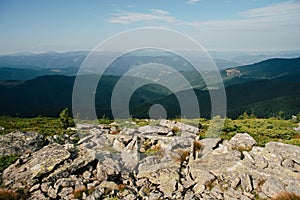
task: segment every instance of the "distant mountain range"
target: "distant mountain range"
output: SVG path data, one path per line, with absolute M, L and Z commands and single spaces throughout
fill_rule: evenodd
M 86 57 L 90 53 L 87 51 L 75 51 L 73 52 L 58 53 L 56 52 L 48 52 L 39 54 L 27 53 L 22 53 L 6 55 L 0 55 L 0 80 L 28 80 L 47 75 L 59 75 L 72 76 L 76 75 L 79 68 Z M 186 62 L 178 56 L 173 54 L 161 52 L 151 53 L 142 51 L 138 53 L 134 53 L 118 58 L 114 63 L 114 64 L 107 73 L 107 75 L 122 75 L 124 71 L 135 65 L 152 62 L 157 62 L 171 66 L 178 71 L 189 71 L 190 67 L 186 66 Z M 214 52 L 209 52 L 209 53 L 219 70 L 223 70 L 229 68 L 258 62 L 272 58 L 291 58 L 300 57 L 300 51 L 295 51 L 275 52 L 260 54 L 262 53 L 251 53 L 229 52 Z M 103 53 L 99 53 L 99 60 L 102 57 L 114 57 L 116 53 L 112 52 L 105 52 Z M 191 56 L 197 57 L 197 54 L 190 52 Z
M 38 115 L 55 116 L 65 107 L 71 108 L 72 102 L 72 94 L 73 86 L 78 65 L 83 61 L 85 52 L 75 52 L 65 55 L 54 53 L 47 54 L 52 56 L 51 63 L 61 63 L 65 61 L 65 65 L 59 64 L 54 68 L 48 68 L 41 54 L 39 59 L 35 58 L 35 68 L 29 61 L 19 60 L 14 61 L 11 57 L 0 57 L 0 66 L 7 66 L 0 69 L 0 92 L 1 96 L 0 101 L 0 115 L 4 115 L 33 117 Z M 285 59 L 279 58 L 275 58 L 249 65 L 227 67 L 220 71 L 226 87 L 227 103 L 227 116 L 235 118 L 245 111 L 253 112 L 260 117 L 268 117 L 276 114 L 280 111 L 283 111 L 285 117 L 289 117 L 293 114 L 300 112 L 300 58 Z M 206 117 L 210 117 L 210 98 L 203 79 L 193 71 L 185 70 L 181 66 L 181 61 L 175 62 L 176 57 L 170 57 L 163 55 L 162 57 L 148 56 L 142 56 L 137 59 L 133 56 L 124 57 L 114 63 L 111 69 L 100 79 L 101 89 L 96 91 L 96 109 L 98 117 L 105 115 L 111 117 L 112 115 L 110 107 L 112 92 L 117 82 L 125 71 L 129 69 L 133 63 L 142 61 L 146 63 L 158 59 L 181 72 L 184 77 L 191 83 L 200 103 L 201 116 Z M 160 104 L 164 106 L 169 117 L 175 117 L 179 115 L 180 109 L 178 101 L 175 94 L 165 87 L 157 84 L 148 84 L 135 91 L 131 98 L 129 107 L 131 115 L 135 117 L 148 117 L 148 109 L 154 104 Z M 178 85 L 183 88 L 177 93 L 189 93 L 190 89 L 178 82 Z M 136 77 L 125 77 L 131 83 L 138 81 Z M 85 75 L 86 80 L 96 79 L 96 75 Z M 73 62 L 64 60 L 64 56 L 68 57 L 73 56 Z M 12 65 L 7 65 L 3 64 L 4 60 Z M 122 72 L 119 63 L 122 63 Z M 37 55 L 28 55 L 34 57 Z M 90 116 L 81 116 L 85 118 Z M 20 54 L 15 57 L 19 58 Z

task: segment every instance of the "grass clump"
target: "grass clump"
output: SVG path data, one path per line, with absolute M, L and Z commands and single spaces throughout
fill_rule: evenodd
M 300 200 L 300 196 L 295 194 L 296 193 L 292 193 L 285 191 L 282 192 L 278 194 L 273 198 L 270 199 L 272 200 Z
M 0 189 L 0 200 L 19 200 L 20 198 L 20 196 L 16 193 L 10 190 L 5 189 L 1 188 Z
M 144 153 L 148 156 L 157 156 L 162 155 L 162 151 L 163 151 L 160 145 L 156 145 L 152 146 L 145 151 Z

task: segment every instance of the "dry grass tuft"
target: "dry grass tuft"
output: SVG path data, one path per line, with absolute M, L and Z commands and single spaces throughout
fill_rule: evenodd
M 285 191 L 279 193 L 273 198 L 270 199 L 273 200 L 300 200 L 300 196 L 295 194 L 296 193 L 292 193 Z
M 16 193 L 10 190 L 5 189 L 1 189 L 0 187 L 0 200 L 17 200 L 19 199 L 19 195 Z

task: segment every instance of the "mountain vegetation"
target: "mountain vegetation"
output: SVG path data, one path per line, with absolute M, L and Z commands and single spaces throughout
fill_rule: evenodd
M 281 110 L 283 118 L 288 118 L 300 112 L 300 83 L 299 79 L 300 71 L 300 58 L 292 59 L 271 59 L 251 65 L 229 68 L 221 72 L 224 81 L 227 99 L 227 116 L 231 118 L 236 118 L 246 111 L 253 112 L 259 117 L 269 117 L 276 116 Z M 0 115 L 6 115 L 18 117 L 35 117 L 39 115 L 53 117 L 57 117 L 61 110 L 65 108 L 71 109 L 72 101 L 72 93 L 75 76 L 52 75 L 42 76 L 29 80 L 25 80 L 15 75 L 16 81 L 8 80 L 4 80 L 0 81 Z M 180 116 L 180 109 L 176 94 L 172 92 L 167 88 L 158 84 L 151 83 L 137 89 L 133 94 L 130 100 L 130 113 L 133 117 L 142 118 L 149 118 L 148 111 L 151 106 L 155 104 L 160 104 L 164 106 L 167 112 L 169 118 Z M 116 72 L 120 67 L 116 64 L 119 62 L 128 67 L 133 61 L 135 57 L 129 56 L 124 57 L 113 65 L 100 80 L 98 86 L 95 97 L 96 99 L 96 109 L 98 118 L 105 116 L 111 119 L 111 99 L 112 93 L 116 84 L 120 79 L 122 75 L 108 75 Z M 198 99 L 201 112 L 201 117 L 211 118 L 210 113 L 210 97 L 202 78 L 197 72 L 189 71 L 180 71 L 185 78 L 190 82 Z M 129 84 L 128 88 L 137 81 L 144 81 L 139 78 L 123 76 Z M 177 85 L 183 89 L 177 93 L 183 95 L 187 94 L 191 91 L 184 89 L 185 85 L 178 81 Z M 85 75 L 86 82 L 93 80 L 98 77 L 95 75 Z M 165 59 L 166 64 L 172 65 L 174 57 L 170 59 Z M 146 60 L 151 61 L 152 57 L 149 58 L 145 57 L 140 60 Z M 21 74 L 23 73 L 22 69 L 19 69 Z M 81 116 L 87 118 L 90 116 Z M 181 68 L 177 65 L 178 70 Z

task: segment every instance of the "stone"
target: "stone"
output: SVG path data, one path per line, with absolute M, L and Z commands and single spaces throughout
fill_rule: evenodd
M 197 169 L 198 169 L 210 172 L 212 174 L 217 176 L 221 174 L 222 171 L 225 171 L 230 168 L 236 165 L 241 159 L 241 152 L 235 150 L 231 150 L 226 146 L 220 145 L 218 148 L 210 152 L 204 156 L 198 159 L 194 160 L 190 159 L 189 164 L 191 171 Z
M 33 179 L 38 178 L 54 170 L 56 166 L 62 162 L 70 157 L 70 153 L 66 150 L 62 147 L 64 146 L 54 143 L 40 149 L 39 151 L 32 153 L 27 162 L 26 162 L 20 166 L 14 164 L 5 169 L 3 173 L 2 178 L 4 185 L 8 186 L 12 188 L 18 188 L 22 182 L 26 182 L 29 186 L 34 183 Z
M 136 199 L 136 196 L 133 194 L 130 194 L 126 195 L 127 196 L 123 199 L 125 200 L 129 200 Z
M 37 185 L 33 185 L 30 189 L 29 192 L 32 192 L 38 190 L 40 188 L 40 184 L 35 184 Z
M 90 124 L 80 124 L 76 123 L 76 129 L 79 130 L 87 130 L 92 129 L 98 127 L 96 125 Z
M 241 199 L 242 195 L 242 192 L 237 190 L 232 189 L 234 188 L 230 188 L 226 190 L 224 190 L 224 198 L 225 200 L 229 200 L 236 199 L 236 200 Z
M 157 191 L 153 192 L 150 192 L 149 199 L 149 200 L 153 200 L 162 199 L 160 198 L 164 195 L 163 194 Z
M 57 169 L 52 173 L 48 176 L 43 179 L 45 181 L 51 181 L 56 180 L 65 176 L 67 176 L 86 166 L 92 162 L 95 161 L 96 157 L 95 153 L 91 150 L 82 145 L 79 146 L 78 145 L 76 149 L 77 153 L 77 157 L 69 163 L 69 162 L 63 165 L 58 169 Z
M 291 180 L 290 182 L 289 180 L 288 186 L 286 188 L 287 191 L 291 193 L 295 193 L 296 195 L 300 196 L 300 180 Z
M 201 154 L 205 155 L 206 154 L 210 152 L 214 149 L 217 148 L 218 144 L 221 142 L 221 138 L 207 138 L 200 140 L 201 144 L 203 144 L 203 148 Z
M 69 199 L 70 196 L 73 192 L 73 188 L 71 187 L 66 187 L 62 188 L 62 189 L 58 194 L 58 196 L 62 199 L 67 199 L 65 198 Z
M 54 200 L 57 196 L 57 192 L 59 192 L 51 186 L 50 186 L 48 190 L 48 195 L 50 198 L 54 198 Z
M 300 164 L 300 147 L 298 146 L 286 144 L 281 143 L 277 142 L 270 142 L 265 145 L 265 150 L 269 152 L 274 154 L 278 154 L 282 156 L 283 159 L 287 159 L 289 158 L 293 160 L 297 163 Z
M 209 172 L 205 170 L 202 170 L 200 165 L 199 168 L 193 167 L 190 168 L 190 172 L 192 177 L 197 183 L 197 185 L 204 185 L 204 186 L 209 184 L 213 182 L 215 180 L 215 176 L 213 175 Z
M 205 185 L 201 184 L 202 183 L 197 183 L 193 188 L 194 193 L 197 194 L 201 194 L 205 189 Z
M 44 193 L 48 192 L 49 188 L 51 184 L 51 182 L 45 182 L 41 184 L 41 191 Z
M 229 140 L 229 144 L 232 149 L 241 150 L 251 150 L 254 145 L 256 145 L 256 142 L 249 134 L 245 133 L 239 133 L 237 134 Z
M 129 171 L 131 172 L 136 170 L 138 162 L 139 162 L 139 153 L 138 151 L 139 147 L 138 142 L 138 138 L 136 137 L 134 137 L 130 143 L 126 146 L 125 150 L 121 152 L 121 155 L 122 161 L 124 164 L 124 169 Z
M 277 196 L 275 195 L 285 190 L 284 185 L 279 181 L 275 179 L 271 178 L 270 178 L 263 184 L 262 188 L 262 192 L 267 195 L 267 196 L 272 198 L 273 197 Z
M 114 178 L 119 176 L 121 171 L 121 166 L 116 158 L 113 157 L 113 154 L 107 152 L 103 152 L 100 156 L 100 154 L 98 154 L 98 159 L 99 161 L 96 168 L 97 172 L 96 176 L 99 181 L 103 181 L 108 179 L 109 176 L 110 178 L 111 179 L 115 179 Z
M 249 174 L 243 174 L 241 178 L 241 183 L 243 190 L 247 192 L 251 192 L 253 190 L 251 178 L 250 178 Z
M 115 139 L 113 143 L 113 146 L 114 150 L 118 151 L 119 152 L 123 152 L 121 151 L 125 150 L 125 146 L 122 141 L 119 140 L 121 139 Z
M 35 132 L 26 132 L 16 131 L 4 135 L 0 135 L 0 156 L 16 154 L 22 154 L 26 152 L 34 152 L 40 149 L 47 144 L 47 142 L 43 135 L 39 134 Z
M 161 120 L 159 125 L 132 129 L 130 133 L 123 129 L 117 134 L 109 134 L 110 128 L 92 125 L 82 126 L 78 135 L 83 139 L 77 144 L 69 140 L 67 135 L 56 136 L 64 145 L 53 143 L 33 152 L 24 152 L 19 159 L 0 174 L 3 186 L 10 190 L 23 190 L 26 194 L 28 199 L 75 199 L 74 191 L 82 191 L 82 198 L 91 200 L 102 199 L 107 200 L 112 197 L 117 197 L 121 199 L 143 199 L 147 200 L 166 199 L 204 199 L 247 200 L 256 198 L 254 194 L 261 198 L 268 199 L 274 197 L 278 192 L 287 191 L 300 195 L 300 178 L 299 147 L 275 142 L 267 143 L 265 147 L 257 147 L 248 134 L 237 134 L 230 140 L 223 141 L 219 138 L 206 138 L 200 141 L 197 128 L 178 122 L 167 120 Z M 198 141 L 203 145 L 198 156 L 194 155 L 194 141 Z M 140 152 L 159 146 L 159 153 L 149 154 Z M 169 135 L 176 128 L 181 134 Z
M 217 185 L 213 187 L 211 191 L 211 194 L 217 199 L 218 199 L 222 200 L 223 198 L 223 192 L 219 185 Z
M 88 180 L 91 176 L 91 172 L 87 171 L 86 170 L 83 174 L 83 178 L 86 180 Z
M 171 169 L 163 169 L 158 172 L 158 174 L 159 174 L 155 181 L 152 180 L 153 182 L 158 182 L 159 184 L 159 186 L 158 186 L 161 192 L 162 191 L 164 193 L 164 197 L 171 197 L 173 192 L 176 191 L 176 185 L 177 181 L 179 178 L 177 171 L 175 171 Z
M 39 190 L 32 192 L 29 197 L 25 198 L 28 200 L 47 200 L 51 199 L 47 197 Z
M 104 181 L 98 186 L 96 187 L 99 188 L 106 188 L 114 190 L 118 190 L 119 189 L 118 185 L 114 182 L 110 181 Z
M 69 187 L 74 187 L 75 185 L 75 183 L 76 179 L 70 178 L 62 178 L 58 180 L 57 180 L 54 185 L 53 188 L 59 190 L 60 188 Z

